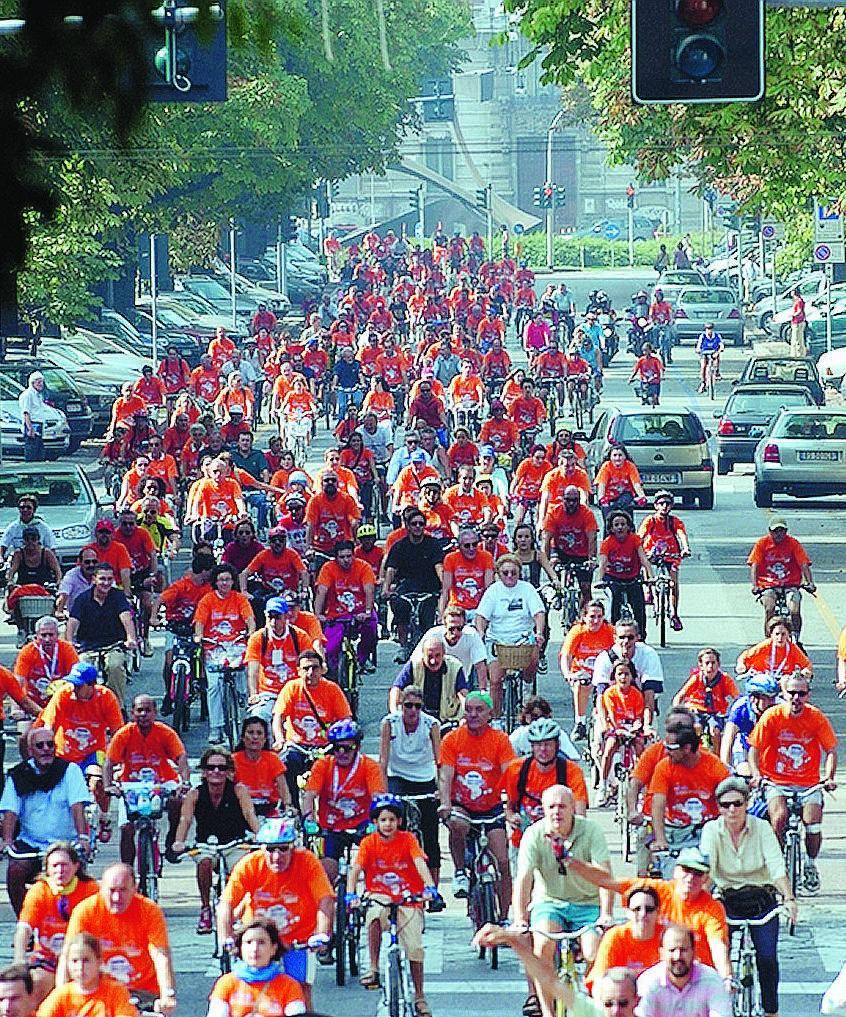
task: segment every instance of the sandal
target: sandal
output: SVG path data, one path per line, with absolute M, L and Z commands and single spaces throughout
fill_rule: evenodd
M 523 1017 L 541 1017 L 542 1012 L 539 1000 L 536 995 L 529 995 L 522 1006 L 522 1011 Z
M 360 985 L 366 989 L 373 990 L 380 988 L 380 980 L 378 971 L 372 970 L 361 976 L 360 980 Z
M 425 997 L 421 996 L 415 1000 L 415 1013 L 420 1017 L 431 1017 L 432 1012 L 429 1004 Z

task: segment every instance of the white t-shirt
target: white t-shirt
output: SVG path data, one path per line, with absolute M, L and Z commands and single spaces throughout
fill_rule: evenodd
M 419 724 L 413 732 L 406 731 L 401 712 L 388 715 L 383 721 L 388 723 L 391 735 L 387 769 L 389 777 L 397 777 L 416 782 L 433 781 L 436 776 L 436 765 L 431 738 L 432 727 L 438 723 L 438 719 L 421 711 Z
M 30 386 L 28 386 L 18 396 L 19 408 L 22 420 L 21 427 L 23 433 L 25 427 L 23 416 L 25 412 L 29 413 L 32 423 L 44 423 L 46 417 L 46 406 L 42 394 Z
M 637 642 L 632 660 L 638 677 L 637 685 L 642 689 L 647 687 L 659 693 L 663 688 L 663 669 L 658 655 L 654 648 L 642 642 Z M 593 674 L 593 685 L 597 687 L 609 686 L 611 682 L 612 661 L 607 650 L 601 652 L 595 659 Z
M 429 629 L 423 636 L 412 654 L 412 662 L 417 663 L 423 660 L 422 644 L 432 637 L 442 639 L 446 648 L 446 652 L 460 660 L 465 675 L 469 681 L 474 665 L 487 662 L 487 653 L 484 643 L 474 625 L 468 624 L 462 629 L 462 634 L 455 645 L 450 645 L 445 638 L 445 625 L 436 625 Z
M 489 622 L 486 637 L 489 642 L 498 642 L 508 645 L 523 643 L 534 640 L 534 615 L 545 612 L 545 606 L 536 589 L 530 583 L 519 579 L 513 587 L 506 587 L 502 580 L 496 580 L 484 593 L 477 609 L 477 616 L 481 616 Z
M 528 737 L 528 725 L 519 725 L 509 736 L 513 749 L 519 756 L 527 756 L 531 754 L 531 744 Z M 562 728 L 559 737 L 559 750 L 567 759 L 577 762 L 581 762 L 582 756 L 578 749 L 574 746 L 570 738 Z

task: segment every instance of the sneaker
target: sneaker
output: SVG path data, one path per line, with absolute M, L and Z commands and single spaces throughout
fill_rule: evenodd
M 542 674 L 546 674 L 548 671 L 548 662 L 545 656 L 540 656 L 537 669 L 538 673 Z
M 212 911 L 210 906 L 203 906 L 200 912 L 196 928 L 196 933 L 202 935 L 211 934 L 213 930 L 212 915 Z
M 670 620 L 670 625 L 673 631 L 681 631 L 683 627 L 682 621 L 678 615 L 674 615 Z
M 469 878 L 466 870 L 457 870 L 454 875 L 453 879 L 454 897 L 461 899 L 467 899 L 469 892 Z
M 577 721 L 572 730 L 571 737 L 574 741 L 585 740 L 587 737 L 587 732 L 585 724 L 583 721 Z
M 698 393 L 700 393 L 700 394 L 705 392 L 705 387 L 704 385 L 700 385 L 698 389 Z
M 814 896 L 820 892 L 820 880 L 818 871 L 815 862 L 810 859 L 807 859 L 804 866 L 803 879 L 804 888 L 807 893 Z

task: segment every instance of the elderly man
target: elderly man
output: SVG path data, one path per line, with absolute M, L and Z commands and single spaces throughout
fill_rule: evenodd
M 102 966 L 107 973 L 127 987 L 133 996 L 137 997 L 141 1010 L 153 1010 L 168 1017 L 176 1008 L 175 977 L 165 917 L 159 905 L 138 894 L 132 869 L 123 863 L 106 868 L 100 881 L 100 891 L 79 904 L 72 912 L 65 937 L 65 947 L 59 961 L 56 978 L 57 987 L 68 981 L 67 962 L 67 946 L 79 933 L 89 933 L 99 940 L 102 952 Z
M 18 402 L 24 441 L 24 461 L 43 461 L 45 457 L 43 439 L 43 431 L 47 413 L 45 400 L 43 395 L 45 383 L 43 374 L 39 371 L 34 371 L 29 375 L 27 387 L 18 395 Z
M 732 1010 L 730 981 L 724 985 L 717 972 L 694 958 L 694 934 L 690 929 L 677 925 L 671 925 L 664 930 L 661 943 L 661 961 L 638 976 L 637 987 L 640 998 L 639 1017 L 663 1017 L 671 1013 L 683 1013 L 688 1017 L 730 1017 Z
M 49 727 L 30 728 L 25 739 L 29 758 L 10 768 L 0 804 L 2 819 L 2 849 L 13 847 L 16 853 L 35 857 L 8 860 L 7 885 L 10 902 L 16 915 L 20 912 L 28 883 L 34 879 L 40 868 L 39 853 L 56 840 L 72 841 L 87 836 L 85 805 L 91 799 L 81 768 L 75 763 L 57 758 L 54 732 Z
M 514 923 L 529 927 L 529 906 L 534 896 L 531 919 L 535 954 L 552 964 L 558 945 L 543 934 L 578 930 L 612 918 L 614 896 L 605 888 L 599 889 L 577 871 L 569 871 L 568 859 L 575 856 L 610 878 L 610 861 L 606 840 L 597 821 L 576 815 L 576 803 L 572 789 L 556 783 L 544 791 L 541 798 L 544 816 L 525 831 L 520 843 L 514 891 Z M 530 995 L 524 1007 L 537 1012 L 539 1006 L 545 1017 L 553 1017 L 554 1002 L 543 985 L 535 984 L 536 997 Z M 583 955 L 590 961 L 595 955 L 599 938 L 592 928 L 581 937 Z
M 484 692 L 488 689 L 487 649 L 474 624 L 468 623 L 466 610 L 459 605 L 453 605 L 446 608 L 442 616 L 442 624 L 434 626 L 426 631 L 412 654 L 412 661 L 417 662 L 423 659 L 423 644 L 430 637 L 437 637 L 443 639 L 445 645 L 446 653 L 455 657 L 460 661 L 465 675 L 472 684 L 475 675 L 475 685 Z
M 399 709 L 400 692 L 410 686 L 417 688 L 423 697 L 423 708 L 426 713 L 436 717 L 442 722 L 456 720 L 461 716 L 465 696 L 471 687 L 469 677 L 458 658 L 450 653 L 442 636 L 429 635 L 421 642 L 421 655 L 406 662 L 395 679 L 389 692 L 389 707 L 392 713 Z
M 79 658 L 73 644 L 59 638 L 59 632 L 57 620 L 50 615 L 41 617 L 36 623 L 34 640 L 25 644 L 20 650 L 14 665 L 14 674 L 32 700 L 42 709 L 47 705 L 52 692 L 51 685 L 65 677 Z

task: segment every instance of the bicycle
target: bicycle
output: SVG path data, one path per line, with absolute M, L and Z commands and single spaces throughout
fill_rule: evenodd
M 389 1017 L 415 1017 L 415 996 L 408 957 L 399 940 L 399 907 L 424 902 L 425 897 L 418 895 L 408 895 L 399 901 L 390 900 L 387 904 L 377 898 L 363 897 L 359 909 L 359 923 L 363 922 L 365 909 L 370 904 L 388 908 L 388 947 L 384 950 L 382 960 L 383 974 L 382 979 L 383 1005 Z
M 207 842 L 198 843 L 186 848 L 183 855 L 201 859 L 211 859 L 213 868 L 210 896 L 211 913 L 215 915 L 230 873 L 228 854 L 236 850 L 252 851 L 256 846 L 251 842 L 235 840 L 221 845 L 215 836 L 211 836 Z M 231 953 L 219 942 L 217 924 L 212 922 L 213 948 L 212 956 L 219 961 L 221 974 L 227 974 L 231 969 Z
M 221 707 L 224 736 L 231 751 L 234 752 L 240 738 L 240 729 L 243 712 L 246 706 L 246 694 L 239 686 L 239 676 L 243 675 L 245 647 L 240 643 L 221 644 L 211 644 L 207 653 L 207 663 L 211 663 L 220 672 L 221 694 Z
M 525 671 L 535 660 L 536 647 L 532 644 L 524 643 L 515 645 L 495 644 L 494 649 L 495 656 L 504 669 L 503 682 L 503 717 L 507 733 L 511 733 L 517 725 L 523 707 L 525 690 L 527 686 L 531 689 L 531 695 L 536 695 L 537 683 L 535 674 L 527 681 Z
M 672 579 L 669 565 L 664 558 L 656 558 L 651 561 L 656 572 L 653 581 L 653 593 L 652 598 L 653 618 L 658 629 L 659 637 L 659 644 L 662 648 L 666 646 L 667 627 L 674 614 L 671 595 Z
M 633 587 L 642 585 L 646 580 L 619 580 L 609 579 L 604 582 L 596 584 L 596 588 L 609 591 L 613 605 L 616 593 L 619 597 L 618 608 L 615 618 L 613 609 L 610 613 L 612 624 L 636 624 L 637 620 L 631 604 L 629 591 Z
M 602 933 L 604 928 L 596 924 L 590 924 L 573 931 L 549 932 L 537 929 L 530 930 L 557 944 L 558 949 L 557 968 L 559 980 L 575 989 L 583 989 L 584 973 L 588 965 L 584 960 L 580 943 L 581 937 L 587 933 L 596 932 Z M 564 1017 L 565 1012 L 560 1003 L 556 1003 L 556 1017 Z
M 181 733 L 188 731 L 190 724 L 190 707 L 200 683 L 199 657 L 193 639 L 193 627 L 191 621 L 176 621 L 167 623 L 166 629 L 174 635 L 171 671 L 169 682 L 169 694 L 173 707 L 171 722 L 174 731 Z
M 124 661 L 123 665 L 126 684 L 129 682 L 129 669 L 126 662 L 127 649 L 125 643 L 119 642 L 87 651 L 97 656 L 98 684 L 110 689 L 117 696 L 122 709 L 124 708 L 123 697 L 125 693 L 125 689 L 114 688 L 110 680 L 108 665 L 108 655 L 114 651 L 119 650 L 124 654 Z
M 540 383 L 545 391 L 545 404 L 547 412 L 547 417 L 549 426 L 550 436 L 554 438 L 556 429 L 556 422 L 564 403 L 561 397 L 559 386 L 563 383 L 564 379 L 560 377 L 545 377 L 540 379 Z
M 409 607 L 408 638 L 408 645 L 411 650 L 417 646 L 424 633 L 421 621 L 421 612 L 424 604 L 438 598 L 438 594 L 429 592 L 408 591 L 402 592 L 396 591 L 394 595 L 398 598 L 404 600 Z
M 810 787 L 799 790 L 793 789 L 787 799 L 788 819 L 784 837 L 783 852 L 787 877 L 790 882 L 792 893 L 796 897 L 802 884 L 802 874 L 804 857 L 804 850 L 802 834 L 802 811 L 805 799 L 818 790 L 824 789 L 824 783 L 820 782 Z
M 637 761 L 635 750 L 635 741 L 643 736 L 642 732 L 635 732 L 628 730 L 618 730 L 616 734 L 620 742 L 614 761 L 613 770 L 616 783 L 617 797 L 615 807 L 615 821 L 621 828 L 623 860 L 629 862 L 633 852 L 632 828 L 629 821 L 629 787 L 632 772 Z
M 159 844 L 159 824 L 164 814 L 167 801 L 174 793 L 176 786 L 174 782 L 160 783 L 150 780 L 121 782 L 116 792 L 124 800 L 127 818 L 135 830 L 137 875 L 139 893 L 155 902 L 159 899 L 158 885 L 162 870 L 162 855 Z
M 342 850 L 338 863 L 338 872 L 335 882 L 335 895 L 336 901 L 334 931 L 335 977 L 337 986 L 342 987 L 346 984 L 347 965 L 351 978 L 359 977 L 359 955 L 361 924 L 353 920 L 346 903 L 347 875 L 352 864 L 353 851 L 359 844 L 361 837 L 356 831 L 335 832 L 335 836 L 341 838 Z M 326 832 L 322 831 L 324 838 Z
M 753 927 L 763 926 L 779 915 L 789 915 L 788 909 L 783 905 L 779 905 L 758 919 L 738 919 L 726 918 L 730 929 L 740 929 L 741 931 L 735 956 L 732 957 L 732 967 L 738 973 L 734 979 L 733 1010 L 734 1017 L 764 1017 L 764 1013 L 760 1000 L 760 989 L 756 959 L 756 953 L 751 931 Z
M 357 652 L 357 638 L 356 627 L 358 623 L 355 618 L 339 618 L 335 621 L 342 625 L 343 632 L 338 662 L 337 683 L 347 697 L 353 718 L 357 718 L 360 696 L 360 668 Z
M 704 352 L 700 354 L 700 360 L 703 365 L 702 384 L 699 391 L 706 392 L 711 400 L 715 400 L 716 390 L 716 379 L 719 368 L 719 353 L 714 353 Z
M 469 884 L 467 908 L 475 933 L 487 923 L 498 924 L 500 919 L 499 900 L 497 893 L 500 878 L 499 865 L 489 846 L 488 831 L 494 827 L 496 821 L 486 820 L 473 820 L 465 814 L 459 814 L 470 826 L 465 849 L 465 868 L 468 874 Z M 498 947 L 488 949 L 480 946 L 478 950 L 479 960 L 487 957 L 492 970 L 498 970 Z
M 577 376 L 572 383 L 572 397 L 571 402 L 573 410 L 576 430 L 581 430 L 584 425 L 585 418 L 588 413 L 592 413 L 592 404 L 590 397 L 591 384 L 589 380 L 583 376 Z

